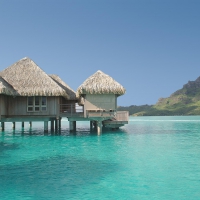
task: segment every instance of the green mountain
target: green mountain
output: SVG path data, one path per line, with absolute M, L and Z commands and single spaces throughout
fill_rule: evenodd
M 183 88 L 173 93 L 170 97 L 166 98 L 160 98 L 156 104 L 154 105 L 130 106 L 128 107 L 118 107 L 118 110 L 128 110 L 130 115 L 141 116 L 146 116 L 177 115 L 200 115 L 200 77 L 199 77 L 194 81 L 189 81 L 187 84 L 183 85 Z

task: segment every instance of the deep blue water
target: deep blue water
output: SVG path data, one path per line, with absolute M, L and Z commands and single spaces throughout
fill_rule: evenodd
M 187 117 L 183 116 L 181 117 L 131 117 L 129 124 L 116 131 L 105 131 L 101 136 L 97 136 L 96 133 L 90 133 L 89 128 L 89 122 L 81 122 L 77 123 L 77 134 L 70 134 L 68 131 L 68 122 L 63 120 L 61 135 L 56 135 L 52 134 L 44 135 L 42 123 L 33 123 L 33 127 L 30 131 L 27 124 L 22 132 L 20 124 L 16 124 L 17 128 L 14 132 L 11 128 L 11 124 L 7 123 L 4 132 L 0 132 L 0 200 L 10 200 L 73 199 L 163 199 L 200 199 L 200 116 L 193 116 Z

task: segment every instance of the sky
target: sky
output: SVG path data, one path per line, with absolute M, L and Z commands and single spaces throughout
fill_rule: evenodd
M 4 69 L 25 57 L 29 57 L 42 69 L 48 74 L 56 74 L 62 78 L 70 87 L 76 91 L 79 86 L 90 76 L 98 70 L 100 70 L 114 78 L 118 82 L 126 88 L 126 94 L 118 98 L 118 105 L 123 106 L 151 104 L 155 104 L 159 98 L 167 97 L 177 90 L 189 81 L 193 81 L 200 76 L 200 0 L 0 0 L 0 70 Z

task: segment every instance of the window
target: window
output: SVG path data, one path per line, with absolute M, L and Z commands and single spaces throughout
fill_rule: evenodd
M 46 97 L 41 97 L 41 109 L 42 111 L 46 111 L 47 107 L 47 101 Z
M 47 109 L 47 99 L 46 97 L 42 97 L 36 96 L 34 97 L 28 97 L 27 100 L 27 111 L 29 112 L 33 112 L 46 111 Z
M 33 98 L 35 97 L 28 97 L 28 103 L 27 110 L 29 111 L 33 111 L 34 99 Z
M 35 97 L 35 111 L 40 111 L 40 97 Z

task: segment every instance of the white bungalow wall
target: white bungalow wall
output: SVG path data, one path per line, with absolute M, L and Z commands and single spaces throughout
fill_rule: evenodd
M 117 98 L 115 94 L 86 94 L 85 96 L 84 109 L 84 113 L 86 113 L 86 110 L 105 110 L 107 111 L 112 110 L 116 110 L 117 106 Z

